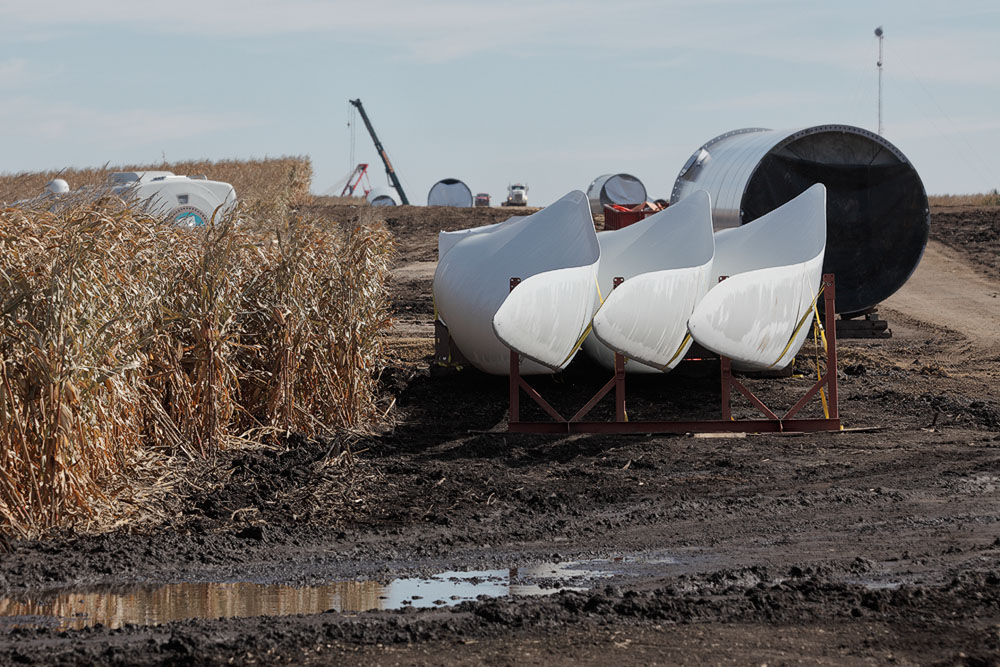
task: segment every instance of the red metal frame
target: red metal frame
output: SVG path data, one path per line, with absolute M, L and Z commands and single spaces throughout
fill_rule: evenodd
M 518 354 L 510 351 L 510 416 L 507 431 L 526 433 L 673 433 L 722 432 L 794 432 L 835 431 L 841 429 L 838 398 L 835 311 L 835 283 L 833 274 L 824 274 L 822 280 L 824 296 L 824 316 L 827 341 L 826 358 L 826 371 L 798 401 L 781 418 L 732 375 L 731 360 L 721 356 L 721 419 L 688 421 L 627 421 L 625 409 L 625 388 L 624 357 L 616 352 L 614 376 L 572 417 L 566 420 L 520 375 Z M 814 419 L 795 419 L 795 415 L 824 387 L 829 392 L 829 417 Z M 731 394 L 733 389 L 743 395 L 765 415 L 765 419 L 733 420 L 731 409 Z M 616 417 L 614 422 L 582 421 L 586 414 L 613 389 L 615 389 Z M 520 393 L 522 389 L 555 421 L 549 422 L 525 422 L 520 420 Z M 509 283 L 512 291 L 521 280 L 513 277 Z M 615 288 L 622 281 L 616 277 Z
M 356 189 L 361 183 L 363 178 L 369 187 L 363 188 L 364 196 L 367 196 L 371 190 L 370 182 L 368 178 L 367 171 L 369 165 L 366 163 L 359 163 L 353 171 L 339 197 L 352 196 Z

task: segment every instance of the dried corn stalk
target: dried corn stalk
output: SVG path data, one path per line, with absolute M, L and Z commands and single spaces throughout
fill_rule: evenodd
M 150 452 L 210 456 L 236 439 L 292 431 L 313 435 L 339 428 L 363 426 L 375 417 L 375 380 L 383 362 L 382 334 L 389 322 L 385 283 L 392 243 L 383 227 L 371 223 L 343 231 L 331 222 L 298 218 L 283 199 L 194 231 L 180 230 L 143 214 L 114 197 L 89 195 L 58 204 L 38 201 L 0 210 L 0 530 L 30 536 L 53 526 L 106 523 L 115 518 L 115 495 L 128 492 L 130 480 L 157 478 L 156 474 L 133 475 L 136 460 L 148 466 L 160 460 Z

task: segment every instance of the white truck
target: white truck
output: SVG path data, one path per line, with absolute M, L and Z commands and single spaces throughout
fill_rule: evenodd
M 527 206 L 527 193 L 528 189 L 526 185 L 519 183 L 509 184 L 507 189 L 508 191 L 507 198 L 502 204 L 502 206 Z

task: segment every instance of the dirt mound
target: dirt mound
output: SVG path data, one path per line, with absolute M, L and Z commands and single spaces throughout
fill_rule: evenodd
M 303 211 L 321 217 L 346 223 L 357 223 L 361 218 L 362 207 L 372 211 L 378 219 L 383 220 L 396 237 L 399 255 L 398 265 L 402 266 L 415 261 L 436 261 L 437 235 L 439 231 L 452 231 L 502 222 L 512 217 L 527 215 L 540 210 L 536 208 L 516 208 L 479 207 L 473 208 L 406 206 L 374 208 L 324 203 L 320 200 L 316 203 L 303 207 Z

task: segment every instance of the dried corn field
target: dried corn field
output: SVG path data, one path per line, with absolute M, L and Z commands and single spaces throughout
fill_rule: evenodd
M 106 184 L 110 175 L 118 171 L 167 170 L 179 175 L 203 175 L 211 179 L 232 184 L 241 200 L 247 203 L 280 202 L 296 204 L 308 201 L 312 170 L 311 161 L 305 156 L 244 160 L 201 160 L 141 165 L 105 165 L 99 168 L 83 169 L 71 168 L 55 171 L 0 174 L 0 202 L 9 202 L 39 196 L 49 181 L 55 178 L 65 179 L 73 189 Z
M 930 195 L 928 199 L 931 206 L 936 207 L 958 206 L 981 207 L 989 207 L 1000 206 L 1000 193 L 995 189 L 988 193 L 976 194 L 958 194 Z
M 300 216 L 284 205 L 258 205 L 239 209 L 233 217 L 194 231 L 169 226 L 112 197 L 69 200 L 51 209 L 39 202 L 0 209 L 0 529 L 27 537 L 58 526 L 101 527 L 135 514 L 139 504 L 155 502 L 143 485 L 169 486 L 172 460 L 196 460 L 231 446 L 252 446 L 292 432 L 309 437 L 370 424 L 385 410 L 376 403 L 377 373 L 383 364 L 383 333 L 391 322 L 385 285 L 392 248 L 391 234 L 370 219 L 351 227 Z

